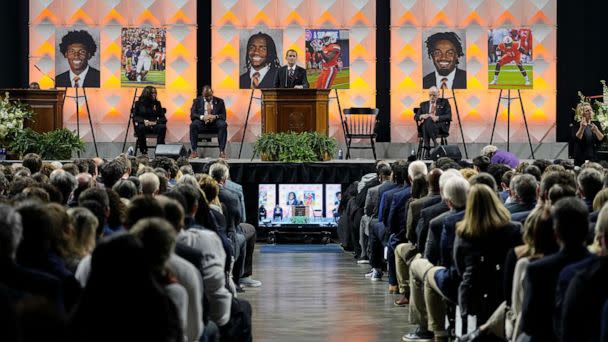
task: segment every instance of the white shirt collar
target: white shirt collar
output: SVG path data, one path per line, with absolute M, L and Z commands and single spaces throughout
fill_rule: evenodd
M 287 65 L 288 72 L 290 70 L 294 70 L 295 72 L 296 64 L 295 64 L 292 66 Z
M 77 75 L 80 79 L 79 80 L 79 87 L 83 87 L 83 84 L 90 67 L 91 66 L 87 65 L 86 69 L 81 73 L 78 75 L 74 73 L 71 69 L 70 67 L 69 71 L 70 81 L 72 87 L 74 87 L 74 79 Z
M 260 84 L 264 78 L 264 77 L 269 70 L 270 69 L 270 65 L 268 64 L 261 69 L 256 71 L 253 67 L 251 68 L 250 69 L 249 75 L 251 80 L 253 80 L 253 74 L 257 72 L 260 74 L 259 80 Z
M 436 82 L 436 86 L 440 91 L 441 89 L 441 82 L 443 78 L 447 78 L 447 83 L 446 81 L 447 89 L 452 89 L 453 82 L 455 77 L 455 75 L 457 68 L 453 68 L 455 69 L 446 76 L 444 76 L 440 75 L 436 70 L 435 72 Z

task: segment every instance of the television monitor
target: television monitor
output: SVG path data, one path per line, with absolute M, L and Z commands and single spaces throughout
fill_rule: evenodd
M 325 216 L 328 217 L 335 217 L 335 218 L 339 217 L 338 213 L 338 209 L 341 198 L 342 191 L 341 188 L 341 184 L 325 184 Z

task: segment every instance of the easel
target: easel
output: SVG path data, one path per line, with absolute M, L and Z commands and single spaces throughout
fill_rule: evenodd
M 131 123 L 133 119 L 133 111 L 135 103 L 135 101 L 137 97 L 138 89 L 140 88 L 135 88 L 135 91 L 133 96 L 132 103 L 129 116 L 127 128 L 124 139 L 122 149 L 122 154 L 123 152 L 124 154 L 126 145 Z M 136 145 L 135 150 L 137 147 Z
M 336 99 L 339 111 L 340 116 L 340 120 L 343 132 L 345 144 L 346 142 L 346 124 L 343 118 L 343 116 L 339 99 L 338 89 L 336 88 L 334 88 L 335 93 L 335 97 L 329 97 L 329 99 Z
M 90 110 L 89 108 L 88 101 L 86 93 L 86 88 L 82 87 L 83 96 L 86 108 L 92 136 L 94 146 L 95 150 L 95 154 L 98 158 L 99 155 L 95 135 L 90 114 Z M 75 100 L 77 116 L 76 118 L 77 124 L 77 134 L 80 139 L 80 129 L 79 106 L 79 90 L 78 92 L 79 87 L 74 87 L 75 91 L 75 96 L 66 96 Z M 81 156 L 80 151 L 77 152 L 79 159 Z M 67 93 L 67 87 L 66 90 Z
M 263 101 L 261 96 L 259 97 L 254 97 L 254 95 L 256 88 L 252 88 L 247 113 L 244 127 L 242 137 L 240 142 L 240 146 L 239 150 L 238 159 L 242 158 L 241 157 L 242 150 L 245 136 L 248 124 L 249 116 L 250 118 L 251 107 L 253 99 Z M 255 155 L 255 153 L 253 157 L 252 155 L 252 160 Z
M 526 131 L 532 159 L 534 159 L 534 151 L 532 146 L 528 128 L 528 126 L 522 99 L 520 89 L 517 89 L 518 97 L 511 97 L 511 89 L 507 89 L 507 96 L 503 98 L 503 89 L 501 89 L 498 100 L 497 105 L 492 131 L 490 142 L 490 146 L 492 144 L 493 140 L 494 133 L 500 106 L 501 99 L 507 99 L 507 151 L 511 150 L 510 149 L 510 117 L 511 109 L 510 102 L 513 100 L 518 99 L 520 103 Z
M 441 98 L 443 98 L 447 100 L 452 99 L 453 99 L 456 112 L 462 141 L 465 153 L 465 158 L 468 159 L 468 155 L 467 146 L 464 137 L 462 125 L 461 120 L 459 113 L 459 110 L 455 93 L 454 89 L 451 89 L 452 95 L 451 97 L 446 98 L 444 95 L 445 89 L 441 89 Z

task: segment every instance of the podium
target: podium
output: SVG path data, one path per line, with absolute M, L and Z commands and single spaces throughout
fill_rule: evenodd
M 65 90 L 49 90 L 27 89 L 0 89 L 0 94 L 4 95 L 7 91 L 9 94 L 9 100 L 14 101 L 19 100 L 23 103 L 29 105 L 35 114 L 32 121 L 28 120 L 24 123 L 24 127 L 28 127 L 37 132 L 42 133 L 63 128 L 63 108 L 66 92 Z
M 330 89 L 305 89 L 283 88 L 278 88 L 274 89 L 262 89 L 262 133 L 279 132 L 286 132 L 291 131 L 295 132 L 316 131 L 321 133 L 328 134 L 328 106 Z

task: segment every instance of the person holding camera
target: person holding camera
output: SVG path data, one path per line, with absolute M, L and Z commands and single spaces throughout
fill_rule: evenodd
M 142 154 L 147 154 L 146 134 L 153 133 L 157 135 L 157 144 L 164 144 L 165 142 L 167 120 L 165 114 L 166 114 L 166 110 L 157 99 L 157 91 L 155 87 L 151 86 L 146 86 L 143 90 L 141 95 L 134 105 L 133 110 L 134 125 L 137 138 L 137 144 Z
M 576 112 L 580 117 L 581 121 L 575 123 L 573 127 L 574 157 L 575 165 L 580 166 L 587 160 L 592 161 L 597 161 L 597 147 L 604 138 L 601 128 L 600 123 L 592 120 L 593 114 L 593 110 L 590 103 L 582 102 L 577 105 Z

